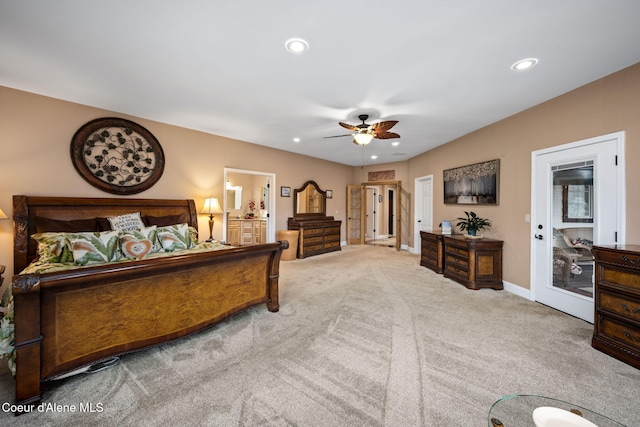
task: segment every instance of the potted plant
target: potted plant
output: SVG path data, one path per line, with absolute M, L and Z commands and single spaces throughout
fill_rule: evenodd
M 486 227 L 491 227 L 491 223 L 490 220 L 482 218 L 472 211 L 469 212 L 465 211 L 466 217 L 462 217 L 456 218 L 460 221 L 456 224 L 460 229 L 462 231 L 467 230 L 469 236 L 475 236 L 477 231 L 482 229 Z

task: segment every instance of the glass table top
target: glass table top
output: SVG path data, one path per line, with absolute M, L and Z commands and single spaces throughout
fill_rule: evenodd
M 500 399 L 493 404 L 488 415 L 488 427 L 536 427 L 533 418 L 533 411 L 539 407 L 551 407 L 563 409 L 575 413 L 592 422 L 598 427 L 625 427 L 625 426 L 605 416 L 571 403 L 551 398 L 534 395 L 509 395 Z

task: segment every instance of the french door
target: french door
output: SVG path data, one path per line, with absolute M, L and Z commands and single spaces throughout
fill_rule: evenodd
M 532 297 L 537 301 L 592 323 L 594 318 L 593 259 L 590 248 L 594 245 L 622 244 L 624 239 L 624 133 L 620 132 L 538 151 L 532 153 L 532 228 L 531 271 Z
M 363 191 L 363 187 L 360 185 L 348 185 L 347 190 L 347 244 L 350 245 L 363 244 L 362 225 Z

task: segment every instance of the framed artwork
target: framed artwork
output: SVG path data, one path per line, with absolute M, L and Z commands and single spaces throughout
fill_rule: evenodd
M 444 204 L 460 204 L 497 205 L 499 201 L 498 197 L 499 171 L 500 161 L 498 159 L 450 169 L 443 171 L 444 191 Z
M 331 190 L 326 190 L 326 198 L 331 199 L 333 195 L 333 191 Z
M 290 197 L 291 193 L 291 188 L 289 187 L 281 186 L 281 197 Z
M 73 136 L 71 143 L 71 156 L 73 165 L 81 176 L 89 183 L 95 187 L 112 194 L 126 195 L 139 193 L 153 186 L 160 178 L 163 172 L 165 160 L 163 151 L 157 139 L 145 128 L 129 120 L 118 118 L 100 118 L 91 121 L 82 126 Z

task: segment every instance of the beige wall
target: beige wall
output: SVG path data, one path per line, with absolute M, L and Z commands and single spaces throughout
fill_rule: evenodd
M 470 206 L 443 205 L 443 170 L 487 160 L 500 159 L 500 206 L 474 206 L 473 211 L 493 221 L 494 226 L 482 234 L 504 240 L 503 276 L 505 281 L 528 289 L 530 280 L 530 249 L 531 239 L 530 224 L 525 222 L 525 214 L 531 213 L 531 153 L 537 150 L 619 131 L 625 131 L 626 185 L 626 243 L 640 243 L 640 224 L 636 220 L 640 203 L 640 193 L 635 185 L 640 179 L 640 171 L 636 164 L 640 156 L 640 63 L 477 131 L 409 160 L 410 180 L 430 174 L 434 176 L 434 224 L 438 224 L 441 219 L 458 218 Z
M 224 197 L 224 167 L 276 174 L 276 229 L 287 229 L 287 219 L 293 213 L 293 197 L 280 197 L 280 186 L 299 187 L 308 180 L 314 179 L 322 189 L 333 189 L 334 197 L 327 201 L 327 214 L 344 221 L 345 212 L 346 186 L 351 182 L 353 171 L 352 167 L 169 125 L 7 88 L 0 86 L 0 121 L 2 154 L 0 158 L 0 207 L 7 215 L 12 216 L 12 195 L 99 197 L 120 197 L 100 191 L 89 184 L 75 171 L 70 158 L 70 143 L 75 130 L 94 118 L 116 116 L 130 119 L 150 130 L 161 144 L 166 158 L 164 173 L 160 180 L 149 190 L 129 197 L 150 198 L 190 198 L 195 200 L 198 210 L 207 196 Z M 7 283 L 13 274 L 12 221 L 0 221 L 0 264 L 8 266 L 4 276 Z M 207 216 L 201 216 L 199 224 L 201 238 L 208 238 Z M 222 239 L 222 221 L 216 216 L 214 238 Z M 344 226 L 342 240 L 346 240 Z
M 224 167 L 258 171 L 276 174 L 276 229 L 285 229 L 287 218 L 293 214 L 293 198 L 280 198 L 280 186 L 298 187 L 310 179 L 316 180 L 321 188 L 334 190 L 333 198 L 327 201 L 327 214 L 343 221 L 342 240 L 346 240 L 346 185 L 366 182 L 370 171 L 395 170 L 395 180 L 402 181 L 403 194 L 402 213 L 402 242 L 413 247 L 412 193 L 415 178 L 432 174 L 434 178 L 434 221 L 462 216 L 463 207 L 443 204 L 442 170 L 497 158 L 501 161 L 499 206 L 473 208 L 479 215 L 490 218 L 495 225 L 484 234 L 504 240 L 504 280 L 525 288 L 529 288 L 530 224 L 524 221 L 525 214 L 531 213 L 531 151 L 619 131 L 626 131 L 627 243 L 640 243 L 640 222 L 634 221 L 640 204 L 640 194 L 634 184 L 640 180 L 640 172 L 634 162 L 640 155 L 640 63 L 408 160 L 388 164 L 351 167 L 169 125 L 6 88 L 0 87 L 0 120 L 2 155 L 0 159 L 0 207 L 11 216 L 13 194 L 94 197 L 115 197 L 93 188 L 77 174 L 70 161 L 69 146 L 72 135 L 82 124 L 99 117 L 116 116 L 130 119 L 148 128 L 161 143 L 166 157 L 165 173 L 154 187 L 133 197 L 164 198 L 193 198 L 199 206 L 210 193 L 219 198 L 224 194 Z M 0 221 L 0 263 L 7 266 L 6 278 L 12 275 L 12 221 Z M 215 222 L 214 238 L 222 239 L 222 221 Z M 207 230 L 206 216 L 200 220 L 200 230 Z

